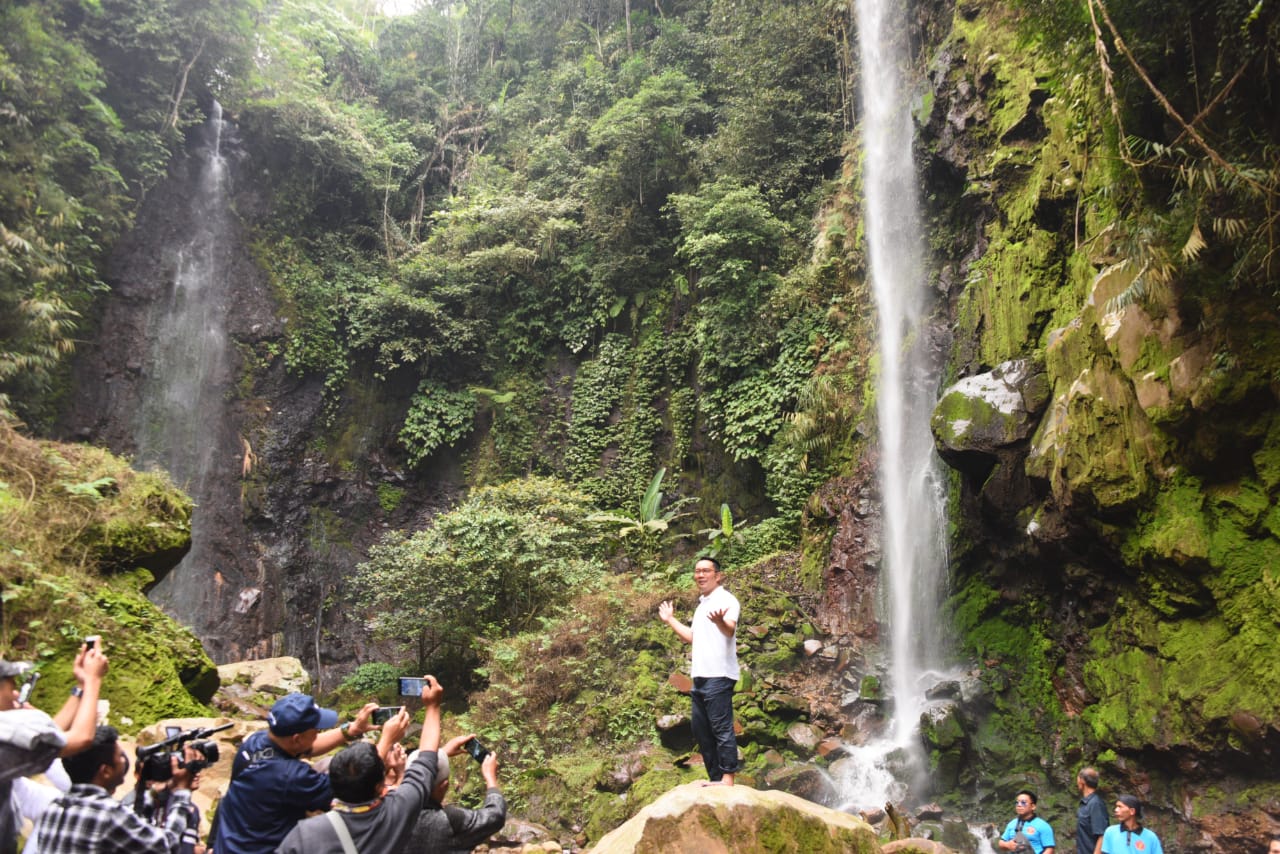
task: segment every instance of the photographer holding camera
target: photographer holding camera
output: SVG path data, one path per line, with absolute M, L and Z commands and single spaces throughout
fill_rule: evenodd
M 39 818 L 34 835 L 40 854 L 179 854 L 182 837 L 187 828 L 187 812 L 172 807 L 166 812 L 164 827 L 153 826 L 129 808 L 114 799 L 112 794 L 128 775 L 130 762 L 119 743 L 117 730 L 109 726 L 99 726 L 88 749 L 64 758 L 62 763 L 72 782 L 69 792 L 52 803 Z M 190 803 L 192 776 L 183 771 L 176 756 L 171 756 L 168 800 L 171 805 Z
M 168 737 L 155 744 L 139 747 L 136 752 L 136 790 L 123 801 L 152 825 L 167 826 L 172 813 L 179 812 L 185 820 L 179 854 L 204 854 L 205 847 L 199 843 L 200 811 L 189 799 L 174 799 L 169 796 L 176 786 L 173 782 L 176 777 L 192 791 L 199 787 L 199 773 L 219 761 L 219 747 L 208 736 L 232 727 L 233 723 L 229 722 L 220 726 L 176 731 L 170 728 Z
M 403 850 L 408 854 L 419 852 L 468 852 L 505 826 L 507 806 L 499 785 L 496 754 L 482 747 L 473 733 L 452 739 L 440 752 L 435 782 L 428 807 L 420 813 L 409 842 Z M 475 810 L 444 803 L 449 787 L 450 757 L 467 754 L 480 763 L 481 774 L 486 784 L 486 793 L 482 807 Z

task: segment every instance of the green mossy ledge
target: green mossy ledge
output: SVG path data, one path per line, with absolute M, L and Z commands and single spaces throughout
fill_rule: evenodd
M 187 629 L 172 621 L 140 592 L 153 580 L 145 569 L 100 581 L 73 620 L 86 634 L 101 633 L 111 666 L 103 684 L 102 698 L 110 702 L 109 722 L 123 730 L 132 732 L 165 718 L 202 717 L 213 713 L 207 704 L 219 685 L 217 669 L 195 636 Z M 78 640 L 57 647 L 40 666 L 42 674 L 37 697 L 40 707 L 55 711 L 74 682 L 70 667 L 78 647 Z
M 217 670 L 194 635 L 161 612 L 144 594 L 159 572 L 169 571 L 189 548 L 192 501 L 162 474 L 136 472 L 122 459 L 100 448 L 29 439 L 6 424 L 2 425 L 5 448 L 0 460 L 0 493 L 21 498 L 0 504 L 6 537 L 0 555 L 0 581 L 4 595 L 4 618 L 0 649 L 6 658 L 34 660 L 43 675 L 33 694 L 33 703 L 51 713 L 60 708 L 75 682 L 71 667 L 84 636 L 98 633 L 111 663 L 100 696 L 110 703 L 109 722 L 129 733 L 163 718 L 211 715 L 207 704 L 218 686 Z

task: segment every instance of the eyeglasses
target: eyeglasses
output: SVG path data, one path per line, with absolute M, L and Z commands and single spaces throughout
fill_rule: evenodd
M 1016 799 L 1015 802 L 1016 805 L 1022 805 L 1024 806 L 1032 804 L 1028 799 Z

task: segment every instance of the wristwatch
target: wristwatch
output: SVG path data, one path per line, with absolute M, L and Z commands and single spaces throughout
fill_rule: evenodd
M 83 696 L 84 692 L 83 688 L 77 684 L 70 689 L 70 697 L 80 698 Z
M 352 732 L 352 722 L 349 721 L 341 725 L 340 731 L 345 741 L 352 742 L 361 738 L 361 735 Z

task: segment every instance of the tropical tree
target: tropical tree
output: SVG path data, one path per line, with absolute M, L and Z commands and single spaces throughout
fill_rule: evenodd
M 370 549 L 368 561 L 360 565 L 353 581 L 357 602 L 369 609 L 371 626 L 380 635 L 415 647 L 419 667 L 448 672 L 466 670 L 489 640 L 526 629 L 564 605 L 572 595 L 589 588 L 602 573 L 600 536 L 587 521 L 594 511 L 589 495 L 552 478 L 533 477 L 475 489 L 454 508 L 435 517 L 427 528 L 410 535 L 394 532 Z

